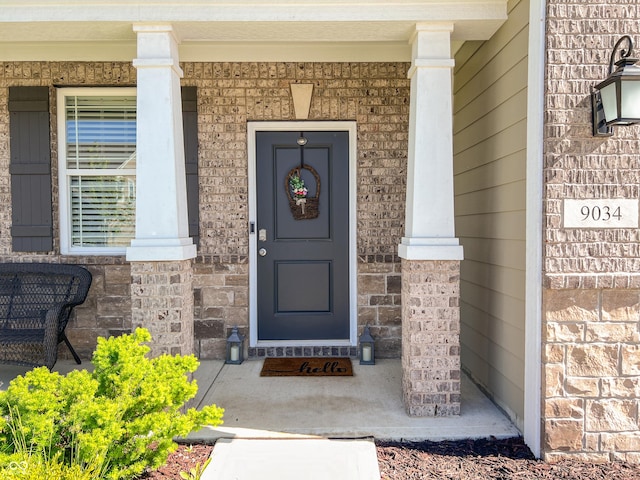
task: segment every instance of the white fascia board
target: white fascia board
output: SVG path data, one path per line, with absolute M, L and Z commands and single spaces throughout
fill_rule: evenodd
M 0 0 L 4 20 L 12 22 L 51 21 L 134 21 L 143 22 L 170 21 L 360 21 L 426 20 L 435 21 L 497 19 L 506 17 L 507 0 L 447 0 L 316 0 L 311 4 L 303 0 L 292 0 L 276 2 L 264 0 L 228 0 L 224 2 L 213 2 L 206 0 L 177 1 L 173 0 L 139 0 L 135 2 L 127 0 L 118 0 L 107 3 L 98 3 L 86 0 L 67 0 L 63 2 L 44 2 L 37 0 Z

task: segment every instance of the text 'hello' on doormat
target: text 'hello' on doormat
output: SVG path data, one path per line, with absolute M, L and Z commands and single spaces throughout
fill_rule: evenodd
M 260 376 L 304 376 L 308 377 L 321 376 L 352 376 L 353 372 L 350 358 L 346 357 L 267 357 L 264 361 Z

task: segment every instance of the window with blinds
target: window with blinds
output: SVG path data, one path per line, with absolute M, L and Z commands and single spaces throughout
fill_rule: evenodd
M 60 137 L 66 139 L 61 158 L 61 194 L 66 192 L 66 197 L 61 196 L 61 203 L 66 205 L 66 217 L 60 221 L 64 228 L 61 237 L 63 253 L 123 253 L 134 236 L 135 224 L 136 107 L 136 95 L 122 94 L 122 89 L 76 91 L 80 88 L 63 92 L 64 117 L 64 121 L 59 125 Z

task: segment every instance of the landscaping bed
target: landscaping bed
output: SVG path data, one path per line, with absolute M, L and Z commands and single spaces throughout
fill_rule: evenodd
M 500 479 L 509 480 L 550 480 L 565 479 L 588 480 L 625 480 L 640 478 L 640 467 L 617 462 L 601 464 L 575 461 L 562 461 L 554 464 L 536 460 L 521 438 L 503 440 L 492 439 L 437 442 L 403 443 L 377 443 L 378 461 L 382 480 L 406 479 L 473 480 Z
M 486 480 L 490 479 L 519 480 L 553 480 L 564 479 L 587 480 L 625 480 L 640 478 L 640 467 L 617 462 L 600 464 L 572 461 L 563 461 L 556 463 L 547 463 L 535 459 L 520 437 L 503 440 L 491 439 L 436 442 L 414 442 L 408 443 L 386 442 L 376 442 L 379 467 L 382 480 L 421 480 L 425 479 L 450 480 Z M 209 456 L 213 447 L 205 445 L 186 446 L 182 444 L 177 451 L 171 454 L 165 466 L 142 477 L 148 480 L 159 480 L 180 479 L 180 471 L 187 472 L 198 464 L 203 464 Z

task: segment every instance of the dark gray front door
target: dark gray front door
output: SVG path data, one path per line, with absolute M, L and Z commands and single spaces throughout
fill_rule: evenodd
M 257 214 L 258 254 L 257 261 L 257 288 L 258 340 L 310 340 L 349 339 L 350 324 L 349 309 L 349 132 L 256 132 Z M 301 209 L 301 205 L 290 205 L 287 181 L 292 168 L 300 167 L 301 176 L 308 191 L 307 215 L 318 186 L 314 173 L 303 166 L 312 166 L 319 178 L 318 214 L 316 218 L 296 218 L 293 209 Z M 302 147 L 297 143 L 302 137 L 307 141 Z

